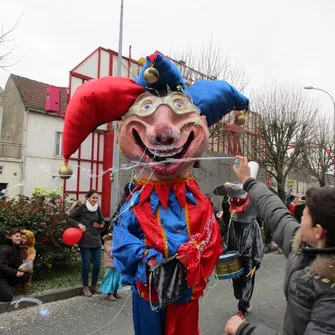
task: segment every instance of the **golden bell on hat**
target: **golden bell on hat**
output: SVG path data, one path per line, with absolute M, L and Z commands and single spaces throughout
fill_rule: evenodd
M 241 126 L 245 124 L 246 117 L 244 112 L 238 112 L 237 114 L 236 112 L 234 123 L 239 126 Z
M 145 80 L 150 84 L 153 84 L 157 82 L 159 78 L 159 74 L 158 70 L 153 67 L 150 67 L 145 70 L 143 75 Z
M 73 171 L 71 167 L 66 163 L 64 163 L 64 164 L 59 170 L 59 174 L 61 178 L 67 180 L 65 179 L 69 179 L 73 174 Z

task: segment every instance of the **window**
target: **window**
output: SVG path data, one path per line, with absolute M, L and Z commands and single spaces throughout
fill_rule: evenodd
M 60 156 L 62 156 L 62 132 L 58 132 L 57 130 L 56 134 L 55 149 L 55 155 Z
M 2 164 L 0 167 L 0 175 L 3 175 L 3 170 L 4 166 Z

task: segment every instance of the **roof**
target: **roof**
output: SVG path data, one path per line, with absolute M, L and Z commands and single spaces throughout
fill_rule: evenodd
M 12 74 L 11 73 L 11 77 L 14 81 L 18 89 L 26 109 L 30 109 L 44 112 L 45 110 L 46 90 L 48 86 L 54 86 L 27 78 Z M 60 88 L 61 96 L 60 111 L 65 112 L 67 104 L 67 92 L 66 88 Z

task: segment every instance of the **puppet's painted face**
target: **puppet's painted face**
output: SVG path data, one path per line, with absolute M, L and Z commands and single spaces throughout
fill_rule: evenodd
M 141 177 L 155 179 L 165 179 L 179 177 L 187 177 L 195 161 L 191 161 L 165 162 L 168 160 L 200 157 L 207 147 L 209 135 L 208 129 L 205 117 L 201 116 L 198 108 L 194 106 L 188 97 L 184 94 L 178 92 L 174 92 L 164 97 L 155 96 L 150 93 L 145 93 L 140 96 L 129 110 L 121 124 L 118 140 L 118 142 L 124 156 L 131 161 L 138 161 L 150 163 L 161 163 L 155 166 L 139 167 L 137 172 L 140 172 Z

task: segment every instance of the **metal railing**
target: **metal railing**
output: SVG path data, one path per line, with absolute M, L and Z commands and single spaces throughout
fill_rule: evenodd
M 6 142 L 0 142 L 0 157 L 12 158 L 16 159 L 20 159 L 21 157 L 21 150 L 22 146 L 19 144 L 12 143 Z

